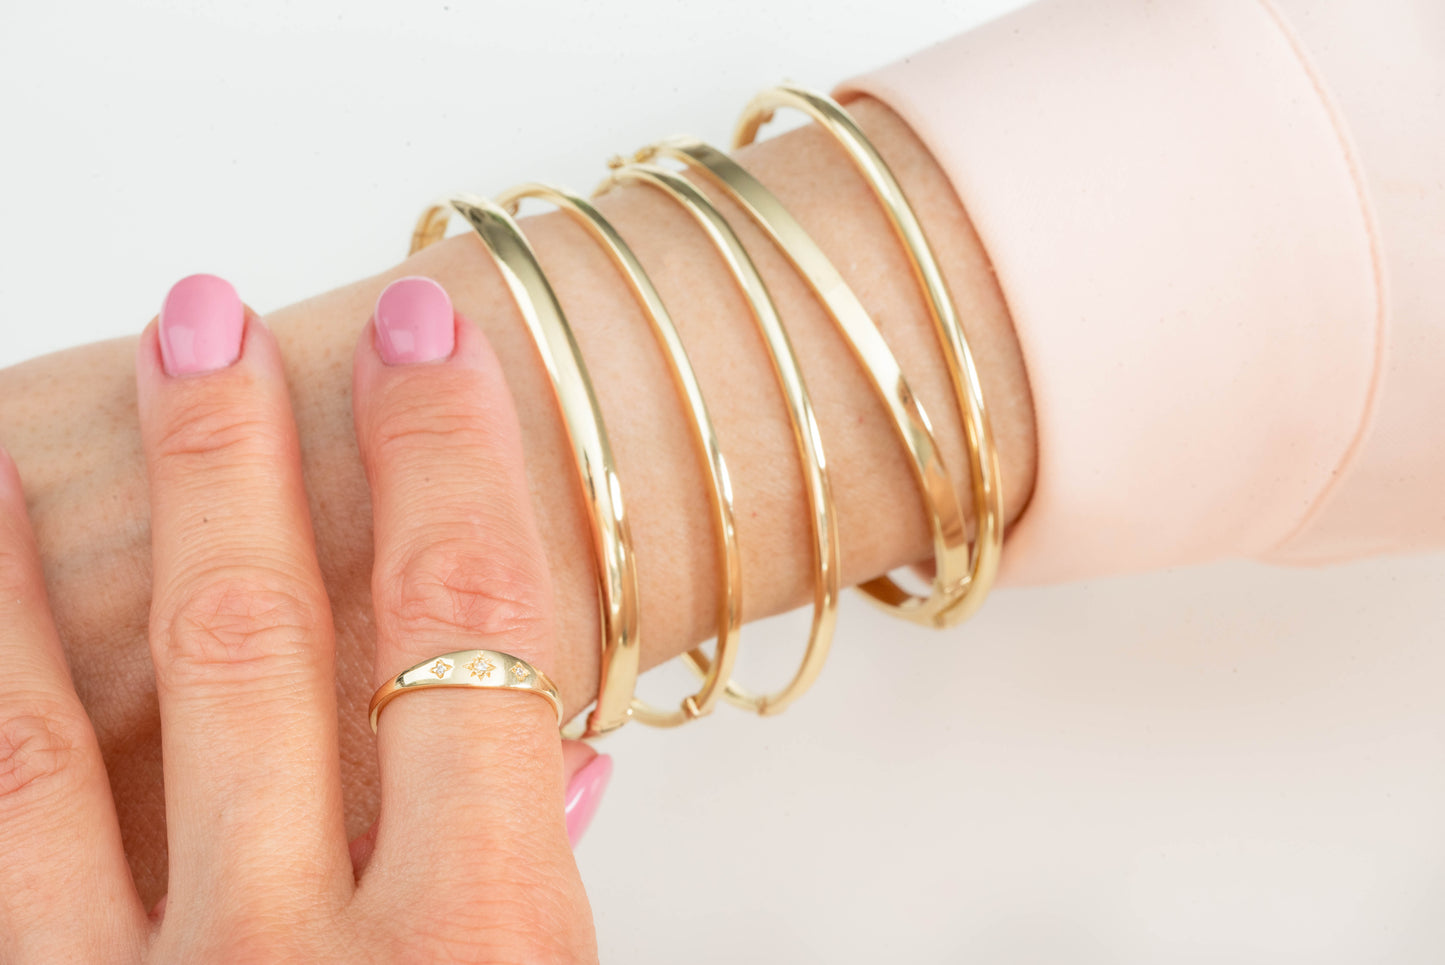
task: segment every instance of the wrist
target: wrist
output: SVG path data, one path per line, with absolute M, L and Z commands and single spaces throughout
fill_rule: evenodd
M 714 625 L 715 554 L 703 479 L 689 442 L 684 413 L 643 312 L 604 252 L 571 220 L 556 214 L 527 219 L 526 230 L 575 330 L 611 437 L 633 527 L 642 609 L 644 667 L 664 661 L 710 635 Z M 652 190 L 616 190 L 596 202 L 649 271 L 689 348 L 731 470 L 744 563 L 745 617 L 753 619 L 799 606 L 811 596 L 807 510 L 785 410 L 772 382 L 770 361 L 718 256 L 685 213 Z M 848 584 L 929 556 L 929 536 L 921 501 L 884 409 L 837 331 L 792 269 L 747 218 L 714 195 L 763 271 L 804 366 L 828 453 Z M 879 324 L 934 421 L 944 457 L 961 489 L 968 487 L 962 425 L 934 331 L 909 263 L 864 183 L 820 131 L 804 129 L 740 152 L 740 157 L 814 233 Z M 534 497 L 552 558 L 564 635 L 573 656 L 558 672 L 570 708 L 581 708 L 595 691 L 597 615 L 587 527 L 569 448 L 545 374 L 490 256 L 468 232 L 420 253 L 405 267 L 461 287 L 457 306 L 487 331 L 503 360 L 523 414 Z M 1015 517 L 1027 500 L 1033 469 L 1032 419 L 1023 368 L 1008 315 L 980 244 L 945 177 L 906 126 L 881 104 L 863 100 L 853 111 L 895 170 L 926 224 L 963 315 L 993 410 L 1004 474 L 1007 519 Z
M 349 831 L 359 835 L 375 816 L 376 782 L 366 721 L 371 659 L 369 499 L 356 448 L 349 399 L 352 347 L 382 287 L 403 274 L 429 274 L 448 288 L 459 311 L 483 328 L 503 364 L 524 431 L 530 492 L 553 574 L 560 645 L 553 673 L 569 711 L 581 710 L 595 692 L 598 654 L 597 607 L 588 528 L 555 404 L 515 305 L 482 244 L 465 234 L 426 249 L 391 271 L 269 314 L 289 375 L 322 570 L 336 611 L 338 680 Z M 76 349 L 0 372 L 0 430 L 25 479 L 59 622 L 81 698 L 94 719 L 111 774 L 126 839 L 144 891 L 164 882 L 165 858 L 154 687 L 145 638 L 149 596 L 147 497 L 136 424 L 132 339 Z M 604 254 L 561 215 L 529 218 L 525 226 L 574 326 L 598 392 L 633 520 L 642 610 L 644 668 L 677 655 L 711 633 L 715 579 L 705 491 L 680 408 L 642 312 Z M 647 190 L 619 190 L 598 202 L 647 267 L 683 334 L 722 441 L 734 483 L 744 578 L 744 618 L 754 619 L 794 607 L 810 598 L 810 540 L 789 425 L 746 308 L 711 248 L 682 213 Z M 753 254 L 796 346 L 812 394 L 833 480 L 846 584 L 929 557 L 929 538 L 921 501 L 885 412 L 839 334 L 788 264 L 749 220 L 717 199 Z M 945 462 L 962 485 L 967 479 L 962 432 L 938 345 L 911 271 L 880 210 L 840 152 L 806 127 L 744 150 L 738 156 L 793 212 L 829 255 L 877 322 L 933 420 Z M 904 124 L 880 104 L 862 99 L 850 108 L 899 178 L 938 253 L 976 356 L 1000 451 L 1007 519 L 1022 510 L 1033 476 L 1033 422 L 1026 380 L 1008 315 L 980 244 L 944 175 Z

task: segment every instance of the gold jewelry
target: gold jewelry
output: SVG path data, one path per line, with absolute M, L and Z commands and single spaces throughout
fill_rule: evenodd
M 557 299 L 520 227 L 504 209 L 491 201 L 471 195 L 458 195 L 423 212 L 413 236 L 411 254 L 443 238 L 452 208 L 463 216 L 492 254 L 523 317 L 546 370 L 562 414 L 589 513 L 599 584 L 602 653 L 597 701 L 579 735 L 590 738 L 618 728 L 628 720 L 639 666 L 638 605 L 637 577 L 630 534 L 614 462 L 598 403 L 574 336 Z
M 562 703 L 557 688 L 546 674 L 520 658 L 498 651 L 476 649 L 446 653 L 419 663 L 390 679 L 376 690 L 370 702 L 369 717 L 372 732 L 376 733 L 380 713 L 387 704 L 404 693 L 432 688 L 455 687 L 519 691 L 536 694 L 550 702 L 557 713 L 559 727 L 564 719 Z
M 975 533 L 968 573 L 945 610 L 930 609 L 889 581 L 874 580 L 863 585 L 874 599 L 901 616 L 938 626 L 954 625 L 972 614 L 982 602 L 997 573 L 1002 548 L 1003 511 L 999 461 L 977 371 L 957 312 L 938 263 L 912 208 L 888 166 L 845 109 L 830 97 L 786 84 L 760 93 L 745 109 L 735 133 L 734 147 L 749 145 L 778 108 L 794 108 L 810 116 L 842 146 L 884 208 L 923 289 L 945 359 L 963 423 L 969 456 L 975 516 Z
M 688 212 L 713 242 L 749 303 L 755 321 L 769 349 L 775 375 L 788 407 L 799 460 L 803 471 L 814 540 L 814 610 L 809 639 L 802 663 L 791 682 L 772 694 L 752 695 L 729 680 L 724 694 L 730 702 L 768 716 L 782 711 L 815 681 L 825 662 L 836 620 L 839 589 L 838 542 L 836 520 L 822 444 L 808 392 L 793 349 L 770 296 L 754 264 L 730 226 L 701 192 L 681 176 L 652 165 L 626 163 L 616 160 L 611 175 L 598 192 L 626 182 L 642 183 L 665 193 Z M 703 673 L 711 673 L 713 661 L 698 648 L 688 652 L 689 661 Z
M 692 138 L 678 136 L 641 149 L 635 159 L 645 162 L 659 156 L 678 160 L 706 176 L 729 195 L 773 241 L 809 285 L 843 335 L 891 416 L 894 430 L 909 457 L 909 466 L 921 491 L 931 530 L 935 562 L 931 593 L 925 597 L 914 596 L 886 575 L 863 584 L 860 590 L 915 622 L 945 626 L 945 613 L 970 591 L 970 548 L 963 512 L 951 479 L 941 457 L 929 418 L 900 369 L 898 361 L 865 308 L 818 245 L 773 193 L 734 160 L 712 146 Z
M 886 574 L 859 587 L 881 607 L 912 621 L 945 628 L 975 613 L 997 575 L 1003 541 L 1003 507 L 999 460 L 976 367 L 945 279 L 915 213 L 890 169 L 845 109 L 827 96 L 787 85 L 764 91 L 747 106 L 735 132 L 734 146 L 749 145 L 780 108 L 806 113 L 843 148 L 884 209 L 924 293 L 964 427 L 974 510 L 973 541 L 929 421 L 880 331 L 824 253 L 772 193 L 727 155 L 693 138 L 672 138 L 642 150 L 630 165 L 618 159 L 599 193 L 630 181 L 661 190 L 687 211 L 712 241 L 749 304 L 788 409 L 810 513 L 815 581 L 812 624 L 802 663 L 790 683 L 772 694 L 750 695 L 730 679 L 741 629 L 741 578 L 730 485 L 712 422 L 681 340 L 651 281 L 619 234 L 587 200 L 558 189 L 531 183 L 504 193 L 500 203 L 461 194 L 424 212 L 412 236 L 412 254 L 443 238 L 452 209 L 462 214 L 492 254 L 526 322 L 560 407 L 588 509 L 599 581 L 602 656 L 597 701 L 578 736 L 593 737 L 617 728 L 632 716 L 657 726 L 673 726 L 710 712 L 719 697 L 767 716 L 782 711 L 815 681 L 826 659 L 837 617 L 839 562 L 837 525 L 820 434 L 796 355 L 765 284 L 735 233 L 705 195 L 683 177 L 647 162 L 665 155 L 709 176 L 768 234 L 821 301 L 887 407 L 930 515 L 935 570 L 929 595 L 914 595 Z M 525 196 L 550 201 L 583 226 L 606 251 L 644 309 L 692 420 L 693 442 L 708 476 L 720 571 L 717 656 L 695 648 L 685 655 L 704 683 L 674 711 L 655 710 L 634 696 L 640 654 L 636 566 L 618 478 L 599 406 L 573 332 L 514 215 Z M 371 704 L 373 730 L 381 707 L 404 689 L 429 686 L 485 686 L 452 679 L 455 656 L 487 654 L 517 660 L 491 651 L 464 651 L 412 668 L 379 689 Z M 561 702 L 547 678 L 519 660 L 514 664 L 540 684 L 532 689 L 553 701 L 561 721 Z
M 693 441 L 708 485 L 720 577 L 717 607 L 717 644 L 714 662 L 696 693 L 685 698 L 677 710 L 659 710 L 634 697 L 632 701 L 632 717 L 652 726 L 676 726 L 711 712 L 724 690 L 736 658 L 741 624 L 741 565 L 735 526 L 731 484 L 709 412 L 681 338 L 654 285 L 633 252 L 610 223 L 589 201 L 562 189 L 540 184 L 526 184 L 504 192 L 495 200 L 514 217 L 523 198 L 535 198 L 551 203 L 575 221 L 605 250 L 643 308 L 664 355 L 675 389 L 688 410 Z

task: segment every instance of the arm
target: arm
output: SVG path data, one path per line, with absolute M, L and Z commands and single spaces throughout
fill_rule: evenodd
M 848 83 L 847 90 L 875 96 L 896 107 L 947 172 L 979 233 L 1006 295 L 1029 376 L 1041 458 L 1030 511 L 1010 534 L 1000 579 L 1042 584 L 1242 556 L 1281 562 L 1316 563 L 1445 546 L 1439 495 L 1445 474 L 1445 422 L 1430 415 L 1445 410 L 1445 289 L 1439 271 L 1445 256 L 1445 131 L 1438 119 L 1445 78 L 1445 25 L 1433 0 L 1393 0 L 1367 5 L 1327 0 L 1043 1 Z
M 1413 29 L 1433 16 L 1421 0 L 1369 6 L 1381 29 L 1362 29 L 1345 5 L 1282 3 L 1301 35 L 1256 0 L 1173 4 L 1045 2 L 849 85 L 898 107 L 910 125 L 869 99 L 852 105 L 914 199 L 939 250 L 978 357 L 999 437 L 1010 520 L 1034 489 L 1035 407 L 1040 470 L 1029 512 L 1010 534 L 1003 574 L 1015 582 L 1057 580 L 1248 553 L 1308 561 L 1445 544 L 1437 493 L 1445 471 L 1445 421 L 1420 416 L 1445 407 L 1445 289 L 1439 285 L 1445 144 L 1432 114 L 1440 83 L 1439 32 Z M 146 534 L 126 345 L 96 345 L 0 373 L 0 434 L 24 468 L 77 677 L 107 753 L 134 859 L 161 879 L 155 712 L 143 646 Z M 534 499 L 557 585 L 565 653 L 560 680 L 572 707 L 590 696 L 595 638 L 590 575 L 581 561 L 584 531 L 551 402 L 488 259 L 466 237 L 424 252 L 408 266 L 272 315 L 291 367 L 326 576 L 337 604 L 348 761 L 361 761 L 367 511 L 344 399 L 349 344 L 385 279 L 410 270 L 436 275 L 496 343 L 521 406 Z M 553 217 L 528 225 L 581 333 L 634 507 L 649 665 L 707 633 L 712 556 L 682 425 L 635 308 L 602 256 L 568 225 Z M 734 294 L 678 213 L 645 194 L 621 193 L 606 208 L 637 247 L 683 324 L 736 476 L 749 618 L 801 603 L 807 551 L 785 425 Z M 800 347 L 835 476 L 848 580 L 926 556 L 923 521 L 884 419 L 842 344 L 780 260 L 735 212 Z M 934 419 L 950 465 L 960 465 L 959 434 L 919 300 L 880 216 L 843 162 L 805 130 L 747 152 L 746 160 L 816 234 L 880 322 Z M 349 765 L 351 829 L 359 829 L 374 806 L 368 769 Z
M 20 464 L 78 690 L 96 724 L 141 887 L 158 890 L 164 877 L 155 704 L 144 638 L 149 595 L 145 487 L 134 410 L 131 340 L 71 350 L 0 373 L 0 439 Z M 561 641 L 556 675 L 568 708 L 584 706 L 595 688 L 597 617 L 586 526 L 557 412 L 518 315 L 485 251 L 468 235 L 422 252 L 392 271 L 270 314 L 290 376 L 322 567 L 335 610 L 349 831 L 362 832 L 375 816 L 375 781 L 364 710 L 370 694 L 369 504 L 353 437 L 348 394 L 351 348 L 382 286 L 401 274 L 429 274 L 451 291 L 458 310 L 482 326 L 501 358 L 522 419 L 531 492 L 554 578 Z M 582 341 L 617 455 L 637 545 L 646 666 L 660 663 L 705 638 L 712 624 L 713 555 L 702 488 L 672 390 L 641 313 L 603 254 L 578 229 L 555 215 L 531 219 L 526 226 Z M 623 190 L 604 199 L 601 207 L 635 248 L 676 316 L 714 415 L 735 484 L 748 620 L 791 608 L 808 599 L 809 541 L 786 418 L 763 351 L 716 256 L 681 213 L 646 190 Z M 927 558 L 929 545 L 922 506 L 884 414 L 842 340 L 790 268 L 743 216 L 723 206 L 763 270 L 803 361 L 833 474 L 847 583 Z M 964 466 L 962 435 L 930 324 L 903 255 L 862 181 L 821 133 L 806 128 L 743 151 L 741 157 L 815 235 L 880 324 L 934 422 L 949 466 Z M 984 253 L 950 185 L 925 148 L 887 107 L 865 100 L 851 106 L 908 191 L 939 254 L 977 355 L 1000 447 L 1008 517 L 1015 518 L 1028 498 L 1033 472 L 1032 415 L 1027 385 L 1005 307 Z

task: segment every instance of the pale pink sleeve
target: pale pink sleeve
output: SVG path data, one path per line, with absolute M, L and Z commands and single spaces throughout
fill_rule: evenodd
M 954 184 L 991 258 L 1017 328 L 1037 410 L 1040 471 L 1032 501 L 1007 539 L 1003 577 L 1014 584 L 1058 581 L 1235 556 L 1318 563 L 1382 552 L 1445 547 L 1445 4 L 1437 0 L 1045 0 L 839 87 L 839 97 L 872 94 L 900 113 L 928 145 Z

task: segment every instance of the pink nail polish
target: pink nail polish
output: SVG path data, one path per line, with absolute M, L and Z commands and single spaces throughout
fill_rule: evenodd
M 570 842 L 575 847 L 592 821 L 612 774 L 613 762 L 609 755 L 600 754 L 575 774 L 568 786 L 565 799 L 566 826 Z
M 173 285 L 163 303 L 159 318 L 159 339 L 165 371 L 172 376 L 204 373 L 226 368 L 239 358 L 245 320 L 243 304 L 230 282 L 213 275 L 196 274 L 182 279 Z
M 389 365 L 408 364 L 435 361 L 449 357 L 455 348 L 455 327 L 453 306 L 444 288 L 432 279 L 420 276 L 410 276 L 393 281 L 379 295 L 374 312 L 377 348 L 382 360 Z

